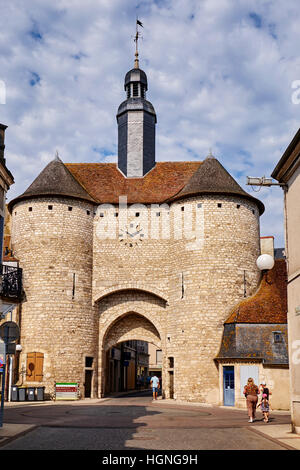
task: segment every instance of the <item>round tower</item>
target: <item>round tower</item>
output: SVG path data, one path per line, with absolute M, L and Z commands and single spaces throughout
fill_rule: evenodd
M 174 389 L 174 398 L 213 404 L 221 404 L 219 376 L 215 359 L 219 351 L 223 332 L 223 327 L 231 308 L 244 298 L 254 293 L 258 285 L 260 273 L 256 265 L 256 260 L 260 253 L 259 215 L 265 210 L 263 204 L 244 191 L 215 158 L 209 156 L 200 164 L 199 168 L 181 190 L 168 201 L 173 221 L 173 237 L 170 260 L 174 268 L 170 281 L 170 312 L 167 323 L 167 345 L 164 380 L 168 395 L 170 388 Z M 173 370 L 168 369 L 172 357 Z
M 24 300 L 21 311 L 21 339 L 22 351 L 20 359 L 20 371 L 23 376 L 23 383 L 29 386 L 46 386 L 46 393 L 54 393 L 54 382 L 79 382 L 82 396 L 87 393 L 96 397 L 96 373 L 93 378 L 89 372 L 90 383 L 85 386 L 91 390 L 83 390 L 86 379 L 86 366 L 91 370 L 96 367 L 97 355 L 97 319 L 91 301 L 92 279 L 92 251 L 93 221 L 95 201 L 76 180 L 60 159 L 56 156 L 46 167 L 24 193 L 8 204 L 12 215 L 12 246 L 23 272 Z

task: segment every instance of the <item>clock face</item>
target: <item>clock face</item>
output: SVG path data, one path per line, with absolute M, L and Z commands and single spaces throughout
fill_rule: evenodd
M 126 228 L 120 228 L 119 231 L 119 239 L 120 243 L 121 243 L 128 247 L 133 247 L 138 245 L 142 243 L 142 241 L 144 238 L 144 234 L 142 229 L 138 223 L 134 222 L 130 222 Z

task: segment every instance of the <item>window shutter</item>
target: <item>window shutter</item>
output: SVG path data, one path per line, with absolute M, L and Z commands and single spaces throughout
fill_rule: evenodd
M 259 385 L 259 367 L 255 365 L 241 365 L 240 368 L 240 383 L 241 391 L 240 389 L 241 396 L 245 397 L 244 396 L 243 393 L 244 387 L 247 383 L 248 378 L 251 377 L 253 378 L 254 382 L 258 387 Z
M 41 353 L 36 353 L 36 364 L 35 377 L 35 381 L 37 381 L 41 382 L 43 379 L 43 367 L 44 355 Z
M 43 375 L 43 363 L 44 357 L 43 353 L 36 352 L 32 352 L 27 354 L 26 380 L 29 381 L 42 381 Z
M 35 360 L 35 353 L 28 353 L 27 355 L 27 359 L 26 376 L 26 380 L 29 381 L 34 381 Z

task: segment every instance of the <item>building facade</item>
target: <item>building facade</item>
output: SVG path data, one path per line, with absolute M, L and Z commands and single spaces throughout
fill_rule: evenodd
M 152 345 L 150 342 L 149 347 L 149 376 L 153 376 L 155 375 L 160 378 L 161 378 L 162 370 L 162 350 L 155 347 L 153 343 Z
M 23 272 L 26 301 L 22 304 L 20 368 L 26 368 L 26 383 L 46 386 L 46 392 L 51 393 L 55 382 L 78 382 L 83 396 L 87 363 L 92 364 L 94 377 L 91 383 L 91 397 L 103 397 L 108 389 L 109 365 L 108 352 L 118 344 L 129 341 L 147 341 L 162 351 L 162 397 L 220 405 L 219 366 L 215 359 L 220 349 L 225 322 L 231 310 L 245 295 L 250 296 L 256 292 L 261 276 L 255 263 L 260 253 L 259 217 L 264 211 L 263 204 L 242 189 L 216 158 L 210 155 L 202 161 L 180 162 L 155 162 L 155 127 L 157 118 L 152 104 L 146 100 L 147 77 L 137 64 L 125 77 L 126 100 L 120 105 L 117 115 L 119 156 L 118 163 L 63 163 L 58 156 L 47 165 L 25 192 L 10 202 L 12 246 Z
M 295 432 L 300 433 L 300 249 L 299 240 L 300 218 L 299 198 L 300 188 L 300 128 L 279 161 L 271 176 L 276 179 L 283 186 L 284 194 L 285 240 L 288 271 L 288 320 L 289 342 L 290 373 L 291 389 L 291 403 L 292 425 Z
M 237 304 L 230 313 L 224 324 L 224 331 L 220 350 L 215 360 L 219 364 L 220 400 L 227 406 L 246 407 L 246 401 L 243 393 L 248 377 L 252 377 L 257 385 L 266 382 L 272 393 L 270 399 L 273 409 L 290 410 L 290 395 L 287 322 L 287 278 L 286 259 L 276 259 L 273 269 L 264 273 L 259 287 L 253 296 L 248 297 Z
M 7 238 L 5 232 L 5 225 L 8 216 L 6 208 L 6 194 L 10 187 L 14 182 L 13 176 L 6 166 L 5 149 L 5 137 L 6 125 L 0 124 L 0 326 L 7 321 L 14 321 L 19 323 L 19 306 L 22 296 L 22 272 L 16 260 L 7 259 L 9 253 L 11 257 L 11 251 L 6 253 L 7 247 Z M 8 390 L 8 384 L 12 383 L 13 379 L 12 374 L 14 358 L 18 356 L 15 343 L 10 344 L 5 347 L 4 342 L 0 337 L 0 384 L 2 388 L 3 376 L 6 368 L 6 383 L 5 392 L 6 396 L 10 396 L 10 390 Z

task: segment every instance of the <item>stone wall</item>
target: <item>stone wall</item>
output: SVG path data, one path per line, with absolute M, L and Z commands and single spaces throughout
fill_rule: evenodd
M 165 207 L 135 206 L 130 209 L 127 226 L 129 231 L 136 232 L 136 227 L 142 228 L 144 235 L 143 240 L 119 238 L 117 228 L 114 236 L 108 239 L 99 238 L 99 225 L 113 227 L 113 213 L 118 211 L 118 207 L 111 207 L 95 217 L 94 238 L 93 299 L 98 300 L 100 321 L 99 354 L 103 347 L 102 330 L 106 330 L 121 316 L 129 312 L 141 314 L 156 326 L 156 322 L 162 322 L 161 327 L 157 327 L 162 343 L 164 396 L 169 396 L 169 357 L 174 358 L 174 398 L 209 403 L 219 403 L 219 393 L 218 372 L 214 360 L 219 350 L 223 331 L 223 324 L 233 306 L 243 298 L 245 289 L 248 296 L 256 290 L 260 275 L 256 266 L 256 260 L 259 255 L 259 216 L 257 207 L 243 198 L 226 196 L 203 196 L 186 199 Z M 168 303 L 161 305 L 158 314 L 154 315 L 156 308 L 150 300 L 158 290 Z M 139 286 L 140 291 L 136 290 L 131 299 L 125 297 L 129 280 L 131 284 Z M 123 286 L 124 292 L 122 301 L 112 299 L 114 286 L 119 293 Z M 139 305 L 132 306 L 142 289 L 148 292 L 143 300 L 139 299 Z M 102 369 L 99 374 L 99 380 L 106 379 Z M 111 293 L 102 299 L 102 294 Z M 138 339 L 146 340 L 146 335 Z M 111 307 L 106 306 L 111 301 Z
M 13 249 L 23 269 L 26 299 L 22 306 L 21 319 L 21 343 L 23 348 L 20 365 L 26 365 L 26 355 L 30 352 L 44 353 L 43 385 L 51 392 L 55 381 L 79 381 L 83 392 L 85 356 L 93 357 L 96 376 L 93 382 L 93 396 L 103 396 L 105 388 L 105 353 L 116 342 L 135 339 L 151 342 L 163 351 L 163 396 L 169 398 L 171 371 L 174 375 L 174 399 L 219 404 L 219 383 L 217 367 L 214 360 L 219 350 L 225 321 L 231 308 L 243 298 L 245 289 L 248 296 L 257 288 L 260 275 L 255 264 L 259 253 L 259 215 L 256 205 L 240 197 L 211 195 L 188 198 L 169 205 L 130 206 L 126 214 L 116 206 L 99 206 L 95 215 L 91 204 L 70 199 L 42 197 L 17 203 L 14 207 L 12 217 L 12 239 Z
M 83 391 L 85 356 L 93 357 L 97 363 L 98 318 L 91 300 L 92 274 L 92 264 L 93 208 L 91 204 L 72 199 L 42 197 L 38 199 L 27 200 L 18 203 L 14 206 L 12 216 L 12 244 L 15 256 L 19 259 L 21 268 L 23 268 L 23 285 L 25 293 L 25 300 L 22 305 L 21 316 L 21 335 L 20 342 L 23 348 L 20 359 L 20 367 L 26 367 L 26 357 L 28 352 L 39 352 L 44 354 L 43 382 L 35 384 L 30 381 L 29 385 L 46 385 L 46 393 L 52 393 L 54 389 L 54 382 L 80 382 L 81 392 Z M 93 393 L 96 394 L 97 384 L 95 379 Z

